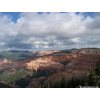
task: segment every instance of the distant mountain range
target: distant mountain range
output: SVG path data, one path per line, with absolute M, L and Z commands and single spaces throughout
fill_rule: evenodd
M 16 50 L 12 50 L 10 51 L 1 51 L 0 54 L 0 59 L 4 59 L 15 60 L 20 60 L 28 58 L 34 56 L 32 52 L 28 51 L 20 51 Z

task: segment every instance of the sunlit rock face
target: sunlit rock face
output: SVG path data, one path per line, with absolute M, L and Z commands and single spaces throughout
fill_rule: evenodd
M 63 67 L 63 65 L 61 63 L 52 61 L 51 58 L 44 59 L 40 58 L 36 60 L 32 60 L 28 63 L 26 63 L 27 70 L 28 69 L 38 70 L 38 69 L 43 67 L 46 68 L 46 67 L 49 68 L 49 67 L 54 68 L 52 67 L 57 68 Z
M 7 64 L 11 64 L 13 62 L 7 59 L 2 59 L 4 60 L 0 60 L 0 65 Z
M 61 51 L 57 50 L 50 50 L 46 51 L 39 51 L 34 53 L 38 56 L 42 56 L 49 55 L 55 53 L 59 53 Z
M 52 55 L 48 55 L 40 57 L 36 59 L 30 60 L 30 61 L 26 63 L 26 68 L 28 69 L 37 70 L 41 68 L 61 68 L 68 64 L 68 63 L 74 59 L 76 59 L 78 55 L 74 53 L 70 54 L 60 52 L 60 53 L 56 55 L 56 52 L 57 54 L 58 50 L 57 52 L 56 51 L 55 51 L 52 52 L 55 54 L 54 55 L 50 54 Z M 48 54 L 52 53 L 51 52 L 50 50 Z M 48 50 L 46 53 L 47 55 Z

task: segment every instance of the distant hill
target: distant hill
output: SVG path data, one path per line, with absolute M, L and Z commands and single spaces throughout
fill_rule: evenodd
M 0 59 L 4 59 L 15 60 L 20 60 L 32 57 L 33 55 L 33 53 L 29 51 L 22 51 L 13 50 L 9 51 L 4 51 L 0 52 Z

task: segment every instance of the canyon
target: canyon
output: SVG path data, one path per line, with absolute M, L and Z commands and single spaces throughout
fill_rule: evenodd
M 32 52 L 32 56 L 24 59 L 19 60 L 1 59 L 0 62 L 0 74 L 1 78 L 0 79 L 0 83 L 4 84 L 5 83 L 13 87 L 13 86 L 18 87 L 22 87 L 19 85 L 20 79 L 21 81 L 21 85 L 24 82 L 29 82 L 24 86 L 27 87 L 41 87 L 40 84 L 51 83 L 49 82 L 56 83 L 54 82 L 59 81 L 63 78 L 69 79 L 73 77 L 81 78 L 87 75 L 95 68 L 98 61 L 100 61 L 100 49 L 98 48 L 82 48 L 80 49 L 62 50 L 52 50 L 46 51 Z M 10 77 L 14 77 L 14 76 L 17 72 L 17 76 L 21 78 L 19 78 L 17 79 L 9 82 L 6 75 L 8 75 L 10 79 Z M 20 76 L 19 74 L 20 72 Z M 5 78 L 2 78 L 3 77 Z

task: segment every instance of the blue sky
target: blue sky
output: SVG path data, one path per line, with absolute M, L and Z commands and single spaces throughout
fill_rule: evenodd
M 80 48 L 91 47 L 99 47 L 100 49 L 100 14 L 98 13 L 91 12 L 82 13 L 84 12 L 74 13 L 67 12 L 69 13 L 62 12 L 54 12 L 56 13 L 49 12 L 45 13 L 37 12 L 39 13 L 21 12 L 1 12 L 0 15 L 0 48 L 3 50 L 10 50 L 14 49 L 25 50 L 31 50 L 35 51 L 40 50 L 62 49 Z
M 15 23 L 16 21 L 20 16 L 20 12 L 2 12 L 1 14 L 9 16 L 11 16 L 12 19 Z
M 20 16 L 21 13 L 19 12 L 2 12 L 1 14 L 9 16 L 11 16 L 12 19 L 15 23 L 16 21 Z M 95 12 L 84 12 L 84 14 L 83 12 L 84 16 L 88 16 L 95 17 Z M 38 14 L 42 14 L 44 12 L 38 12 Z M 59 12 L 62 13 L 67 13 L 65 12 Z M 49 14 L 51 12 L 46 12 Z M 77 12 L 78 15 L 80 12 Z

